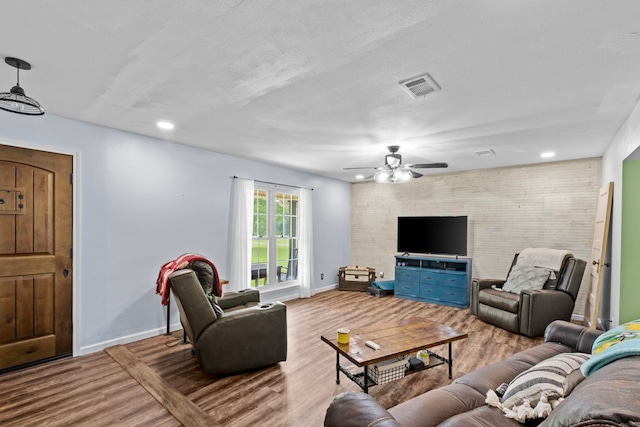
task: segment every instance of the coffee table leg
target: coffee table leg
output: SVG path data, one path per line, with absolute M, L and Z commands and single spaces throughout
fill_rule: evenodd
M 449 364 L 449 379 L 453 378 L 452 377 L 452 366 L 453 362 L 452 351 L 452 344 L 450 341 L 448 344 L 448 351 L 449 361 L 448 366 Z
M 340 384 L 340 380 L 339 376 L 340 372 L 339 353 L 340 352 L 336 352 L 336 383 L 339 384 Z
M 365 365 L 364 368 L 363 387 L 362 387 L 365 394 L 368 394 L 368 365 Z

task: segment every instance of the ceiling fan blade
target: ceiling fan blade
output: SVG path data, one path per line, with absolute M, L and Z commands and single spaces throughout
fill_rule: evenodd
M 409 167 L 418 168 L 447 168 L 449 164 L 445 163 L 431 163 L 427 164 L 414 164 Z
M 349 167 L 347 168 L 343 168 L 343 170 L 347 170 L 364 169 L 377 169 L 377 167 Z
M 412 173 L 413 178 L 419 178 L 423 176 L 423 174 L 417 172 L 412 170 L 408 170 Z

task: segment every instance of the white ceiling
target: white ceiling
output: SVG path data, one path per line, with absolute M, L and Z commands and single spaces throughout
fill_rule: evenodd
M 400 145 L 405 163 L 449 162 L 447 170 L 422 169 L 425 174 L 543 162 L 539 155 L 544 150 L 558 153 L 552 161 L 601 156 L 640 98 L 640 2 L 635 0 L 466 0 L 385 0 L 195 1 L 155 0 L 3 0 L 0 4 L 2 18 L 0 56 L 14 56 L 30 62 L 33 68 L 20 74 L 21 86 L 50 114 L 115 128 L 352 182 L 356 171 L 342 171 L 346 167 L 382 165 L 387 145 Z M 443 89 L 418 100 L 410 97 L 397 82 L 425 72 L 429 73 Z M 0 66 L 0 91 L 8 91 L 15 83 L 15 70 L 2 62 Z M 155 128 L 159 119 L 173 121 L 177 128 L 169 132 Z M 493 148 L 497 155 L 482 158 L 474 152 Z

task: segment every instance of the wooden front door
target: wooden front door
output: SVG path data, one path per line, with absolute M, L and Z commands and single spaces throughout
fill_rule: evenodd
M 599 189 L 594 237 L 592 242 L 589 287 L 585 309 L 585 323 L 592 328 L 596 329 L 598 326 L 598 319 L 602 289 L 607 244 L 610 225 L 610 221 L 613 197 L 613 181 Z
M 64 355 L 72 355 L 72 223 L 72 156 L 64 155 L 0 145 L 0 370 Z

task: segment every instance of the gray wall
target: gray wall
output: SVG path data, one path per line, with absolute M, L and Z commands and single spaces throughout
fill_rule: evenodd
M 155 283 L 160 265 L 185 252 L 202 253 L 214 261 L 222 277 L 227 277 L 232 175 L 255 179 L 313 188 L 315 273 L 314 288 L 318 290 L 335 285 L 339 266 L 348 264 L 350 256 L 350 184 L 343 182 L 223 155 L 165 141 L 48 115 L 41 117 L 28 117 L 2 112 L 0 116 L 0 143 L 75 155 L 75 185 L 74 314 L 74 354 L 85 354 L 114 344 L 132 341 L 161 333 L 164 329 L 166 312 L 155 292 Z M 266 297 L 284 299 L 297 297 L 297 291 L 289 289 Z M 171 324 L 179 328 L 177 309 L 173 304 Z
M 392 278 L 396 251 L 397 216 L 449 216 L 466 215 L 468 219 L 468 256 L 472 258 L 473 277 L 486 278 L 505 278 L 514 254 L 527 247 L 545 247 L 570 250 L 579 258 L 589 261 L 601 172 L 601 158 L 547 163 L 525 166 L 428 175 L 406 184 L 395 185 L 391 184 L 361 183 L 352 186 L 352 264 L 369 266 L 385 273 L 385 277 Z M 585 308 L 586 274 L 574 312 L 575 318 L 581 318 Z

